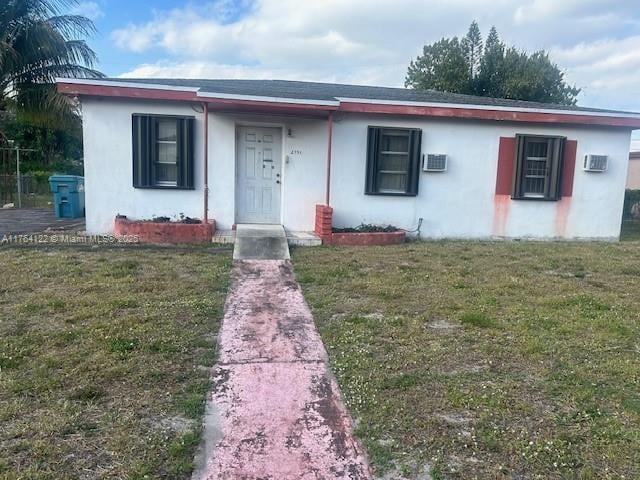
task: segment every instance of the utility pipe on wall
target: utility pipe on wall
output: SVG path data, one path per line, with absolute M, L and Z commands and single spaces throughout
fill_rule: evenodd
M 326 186 L 325 200 L 325 204 L 330 207 L 330 184 L 331 172 L 332 150 L 332 134 L 333 116 L 333 112 L 330 112 L 328 118 L 328 135 L 327 158 Z
M 209 196 L 208 173 L 208 105 L 205 101 L 203 104 L 204 126 L 203 124 L 204 132 L 204 136 L 203 140 L 204 146 L 204 156 L 203 154 L 204 162 L 203 170 L 204 180 L 204 223 L 208 223 L 208 204 Z

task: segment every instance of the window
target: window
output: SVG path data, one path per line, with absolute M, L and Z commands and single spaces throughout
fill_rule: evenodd
M 554 137 L 523 135 L 517 135 L 517 152 L 513 199 L 520 199 L 559 200 L 561 193 L 562 161 L 565 141 L 565 137 Z
M 415 196 L 418 192 L 418 185 L 420 164 L 419 160 L 421 149 L 421 129 L 411 129 L 375 127 L 369 127 L 368 134 L 367 172 L 365 194 Z
M 139 188 L 160 188 L 193 189 L 193 117 L 165 116 L 158 116 L 134 114 L 132 118 L 133 148 L 133 186 Z

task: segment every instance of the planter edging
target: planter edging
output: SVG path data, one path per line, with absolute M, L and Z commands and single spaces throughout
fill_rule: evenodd
M 140 220 L 133 220 L 120 216 L 115 218 L 114 225 L 114 234 L 116 237 L 121 236 L 137 236 L 139 241 L 146 243 L 161 244 L 187 244 L 206 243 L 210 242 L 215 232 L 215 221 L 212 220 L 208 223 L 191 224 L 174 222 L 156 222 Z
M 358 246 L 371 246 L 394 245 L 404 243 L 406 236 L 406 231 L 402 230 L 398 230 L 393 232 L 361 232 L 339 233 L 332 233 L 327 239 L 327 243 L 331 245 Z

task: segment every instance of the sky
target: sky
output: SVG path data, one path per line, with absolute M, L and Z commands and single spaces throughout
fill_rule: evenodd
M 88 40 L 99 56 L 99 69 L 109 76 L 134 77 L 270 78 L 393 86 L 402 86 L 408 63 L 420 53 L 423 45 L 445 37 L 465 35 L 471 21 L 476 20 L 484 36 L 494 24 L 505 43 L 529 51 L 545 49 L 566 74 L 568 81 L 583 89 L 577 103 L 584 106 L 640 111 L 640 0 L 264 0 L 225 0 L 203 1 L 166 0 L 93 0 L 81 2 L 73 11 L 93 19 L 99 32 Z

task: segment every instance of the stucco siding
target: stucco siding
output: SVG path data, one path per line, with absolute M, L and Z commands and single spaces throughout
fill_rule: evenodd
M 332 202 L 335 226 L 352 226 L 361 223 L 390 224 L 410 230 L 417 228 L 419 218 L 423 218 L 421 236 L 433 238 L 487 238 L 491 237 L 544 238 L 594 238 L 613 239 L 619 236 L 626 175 L 630 132 L 625 130 L 570 127 L 544 127 L 532 125 L 489 122 L 429 120 L 363 116 L 351 116 L 340 120 L 334 131 L 334 160 L 332 178 Z M 558 202 L 520 201 L 494 195 L 499 141 L 500 136 L 513 136 L 519 133 L 561 135 L 578 141 L 573 194 Z M 368 125 L 393 126 L 421 128 L 423 132 L 422 149 L 423 153 L 446 153 L 449 157 L 448 171 L 443 173 L 421 173 L 418 197 L 390 197 L 363 195 L 366 163 L 366 134 Z M 609 171 L 600 174 L 582 171 L 582 159 L 586 153 L 602 153 L 609 156 Z
M 413 231 L 423 218 L 421 236 L 431 238 L 588 238 L 613 239 L 618 238 L 627 173 L 630 130 L 621 129 L 565 126 L 544 126 L 510 123 L 344 114 L 338 114 L 334 120 L 331 198 L 335 226 L 352 226 L 362 223 L 390 224 Z M 177 216 L 181 213 L 198 218 L 203 217 L 202 139 L 203 117 L 188 104 L 100 99 L 83 99 L 87 228 L 92 233 L 112 232 L 114 216 L 118 213 L 134 218 L 149 218 L 155 215 Z M 315 204 L 324 202 L 326 173 L 327 123 L 323 119 L 211 113 L 209 119 L 209 217 L 215 219 L 220 229 L 229 229 L 235 222 L 236 131 L 239 125 L 280 126 L 283 134 L 281 221 L 287 230 L 313 230 Z M 573 194 L 558 202 L 516 201 L 495 194 L 499 138 L 519 133 L 562 135 L 578 141 Z M 195 191 L 136 189 L 132 186 L 131 113 L 147 113 L 193 115 L 195 119 Z M 448 171 L 443 173 L 420 173 L 418 197 L 364 196 L 367 125 L 422 128 L 422 153 L 446 153 L 449 157 Z M 582 160 L 587 152 L 609 155 L 609 171 L 601 174 L 583 172 Z
M 89 233 L 99 234 L 112 232 L 115 215 L 120 214 L 136 219 L 148 219 L 154 216 L 166 215 L 172 217 L 182 214 L 199 219 L 202 215 L 203 193 L 202 169 L 196 167 L 194 176 L 195 190 L 143 189 L 134 188 L 132 180 L 132 125 L 131 114 L 136 113 L 190 115 L 196 116 L 194 149 L 196 165 L 202 165 L 202 118 L 188 104 L 139 102 L 92 99 L 84 99 L 82 105 L 85 178 L 85 194 L 86 228 Z

